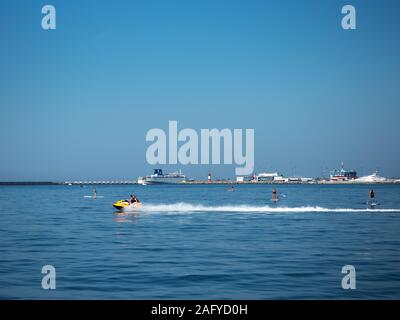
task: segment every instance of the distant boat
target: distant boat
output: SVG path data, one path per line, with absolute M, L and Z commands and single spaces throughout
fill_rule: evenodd
M 175 184 L 182 183 L 188 181 L 187 177 L 180 172 L 170 173 L 168 173 L 164 174 L 162 170 L 163 169 L 154 169 L 154 173 L 152 175 L 141 177 L 139 177 L 138 182 L 138 184 L 144 185 L 157 184 Z
M 357 172 L 354 170 L 346 170 L 345 171 L 344 166 L 342 161 L 341 169 L 339 170 L 336 169 L 331 172 L 330 179 L 332 181 L 348 181 L 357 179 Z
M 378 172 L 376 172 L 370 175 L 361 177 L 355 180 L 355 182 L 364 183 L 379 183 L 386 182 L 387 180 L 387 179 L 378 175 Z
M 259 174 L 256 177 L 257 182 L 267 182 L 278 181 L 282 181 L 284 178 L 277 172 L 272 173 L 264 172 Z

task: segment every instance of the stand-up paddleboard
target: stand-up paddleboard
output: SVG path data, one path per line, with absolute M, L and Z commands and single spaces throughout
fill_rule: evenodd
M 93 196 L 85 195 L 84 198 L 94 198 L 92 199 L 100 198 L 104 198 L 104 196 Z
M 380 203 L 375 202 L 371 202 L 369 201 L 365 203 L 367 204 L 366 205 L 370 206 L 370 208 L 375 208 L 375 207 L 380 205 Z

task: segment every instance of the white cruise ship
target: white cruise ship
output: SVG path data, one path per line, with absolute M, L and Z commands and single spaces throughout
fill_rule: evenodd
M 180 172 L 170 173 L 168 173 L 164 174 L 162 170 L 163 169 L 154 169 L 154 173 L 152 175 L 141 177 L 138 178 L 138 184 L 144 185 L 155 184 L 175 184 L 182 183 L 188 181 L 187 177 Z

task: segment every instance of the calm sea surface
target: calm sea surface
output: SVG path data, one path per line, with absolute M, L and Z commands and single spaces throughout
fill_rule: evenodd
M 277 186 L 283 198 L 276 206 L 270 202 L 272 187 L 267 185 L 235 186 L 235 192 L 227 192 L 227 186 L 206 185 L 198 186 L 97 186 L 97 192 L 102 198 L 92 199 L 83 197 L 92 193 L 91 187 L 67 186 L 0 186 L 0 298 L 7 299 L 245 299 L 365 299 L 400 298 L 400 186 L 373 186 L 379 205 L 375 210 L 367 210 L 368 191 L 371 186 Z M 134 192 L 145 205 L 143 211 L 120 214 L 112 206 L 113 201 L 126 198 Z M 356 269 L 357 290 L 347 291 L 341 288 L 342 275 L 341 270 L 344 265 L 353 265 Z M 41 270 L 44 265 L 53 265 L 56 269 L 56 290 L 46 291 L 41 288 L 42 275 Z

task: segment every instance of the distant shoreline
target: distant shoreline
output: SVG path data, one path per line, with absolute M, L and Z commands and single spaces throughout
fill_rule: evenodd
M 298 181 L 282 182 L 267 181 L 259 182 L 249 181 L 241 182 L 226 180 L 214 181 L 210 182 L 205 180 L 194 180 L 170 185 L 389 185 L 400 184 L 400 180 L 388 180 L 384 182 L 367 182 L 345 181 L 336 181 L 322 180 L 310 182 L 302 182 Z M 140 185 L 136 182 L 102 182 L 72 183 L 62 182 L 40 181 L 20 181 L 12 182 L 8 181 L 2 182 L 0 180 L 0 186 L 87 186 L 114 185 Z M 163 185 L 162 183 L 157 185 Z
M 218 184 L 227 185 L 375 185 L 400 184 L 400 181 L 394 180 L 388 180 L 384 182 L 367 182 L 345 181 L 335 181 L 321 180 L 319 181 L 308 182 L 296 181 L 284 181 L 286 182 L 278 181 L 266 181 L 258 182 L 248 181 L 244 182 L 230 181 L 215 181 L 211 182 L 205 181 L 193 181 L 181 183 L 179 184 L 190 185 Z
M 0 186 L 14 186 L 12 185 L 20 186 L 39 185 L 64 185 L 64 183 L 53 182 L 45 181 L 18 181 L 16 182 L 0 182 Z

